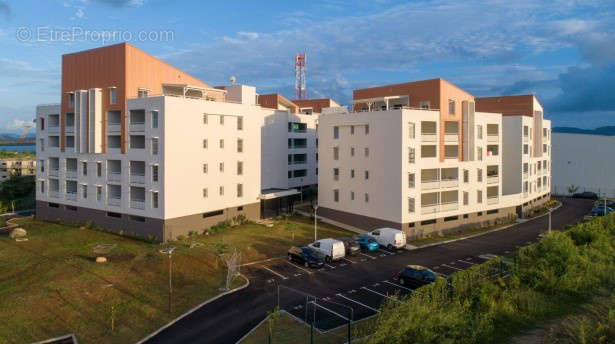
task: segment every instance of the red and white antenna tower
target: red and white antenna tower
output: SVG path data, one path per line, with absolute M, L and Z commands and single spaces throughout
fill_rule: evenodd
M 297 54 L 295 58 L 295 99 L 307 99 L 306 78 L 306 57 L 305 52 L 301 54 Z

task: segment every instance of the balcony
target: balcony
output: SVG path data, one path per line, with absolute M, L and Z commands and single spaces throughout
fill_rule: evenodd
M 121 131 L 121 125 L 118 121 L 118 123 L 113 123 L 109 122 L 107 125 L 107 133 L 120 133 Z
M 458 179 L 442 179 L 440 182 L 440 188 L 449 188 L 458 187 L 459 184 Z
M 49 193 L 49 197 L 54 198 L 59 198 L 59 190 L 57 190 L 51 191 L 50 189 Z
M 77 169 L 67 169 L 65 173 L 66 178 L 75 179 L 77 178 L 77 173 L 78 175 Z
M 421 207 L 421 214 L 425 215 L 426 214 L 434 214 L 438 212 L 438 204 L 428 204 L 430 205 L 425 205 Z
M 456 200 L 455 202 L 451 202 L 441 203 L 440 206 L 440 212 L 444 212 L 456 210 L 458 209 L 458 203 Z
M 66 200 L 76 201 L 77 199 L 77 192 L 67 192 L 65 196 Z
M 58 126 L 49 126 L 48 129 L 48 133 L 51 134 L 58 134 L 60 131 L 60 127 Z
M 109 199 L 108 197 L 108 205 L 113 206 L 117 206 L 117 207 L 121 206 L 121 198 L 114 197 L 110 197 Z
M 440 188 L 440 181 L 438 180 L 423 180 L 425 181 L 421 181 L 421 186 L 422 190 L 429 190 L 436 189 Z
M 145 200 L 140 200 L 134 199 L 130 201 L 130 207 L 134 209 L 139 209 L 141 210 L 145 209 Z
M 73 133 L 75 132 L 75 128 L 74 125 L 66 125 L 65 128 L 65 133 Z
M 121 182 L 122 178 L 122 176 L 121 172 L 109 172 L 107 176 L 108 181 L 117 182 Z
M 145 130 L 145 123 L 143 122 L 131 122 L 129 128 L 130 131 L 133 132 L 144 132 Z
M 130 124 L 129 125 L 129 130 L 132 132 L 143 132 L 145 129 L 145 110 L 141 109 L 137 109 L 139 110 L 130 110 L 129 113 Z
M 139 184 L 145 184 L 145 175 L 143 174 L 131 174 L 130 177 L 130 183 Z
M 486 181 L 487 184 L 495 184 L 499 183 L 499 176 L 497 175 L 490 175 L 492 176 L 487 176 Z
M 457 133 L 446 133 L 444 136 L 445 142 L 457 142 L 459 141 L 459 137 Z
M 499 135 L 495 134 L 488 134 L 487 137 L 487 142 L 499 142 Z
M 487 204 L 489 205 L 498 204 L 499 200 L 499 197 L 497 196 L 493 196 L 491 197 L 487 197 Z
M 433 133 L 429 133 L 421 133 L 421 140 L 424 142 L 436 142 L 437 138 L 437 136 L 435 132 Z
M 50 168 L 48 171 L 49 176 L 56 177 L 60 176 L 59 175 L 59 168 Z

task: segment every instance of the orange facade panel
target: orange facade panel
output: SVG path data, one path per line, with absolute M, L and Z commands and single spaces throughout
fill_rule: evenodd
M 275 109 L 280 109 L 280 105 L 290 110 L 291 113 L 298 113 L 298 106 L 293 102 L 281 95 L 276 93 L 277 94 L 273 94 L 259 95 L 258 98 L 258 105 L 268 108 Z
M 296 99 L 292 101 L 300 108 L 306 108 L 311 107 L 313 112 L 320 113 L 322 112 L 322 108 L 330 107 L 339 106 L 339 104 L 333 100 L 329 98 L 324 98 L 320 99 Z
M 534 95 L 518 95 L 516 96 L 509 96 L 487 97 L 476 98 L 476 111 L 485 112 L 500 113 L 505 116 L 510 115 L 514 115 L 533 116 L 534 106 Z

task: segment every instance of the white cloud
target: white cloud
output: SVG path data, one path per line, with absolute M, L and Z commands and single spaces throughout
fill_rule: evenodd
M 23 129 L 27 122 L 26 121 L 14 118 L 11 122 L 6 123 L 3 128 L 6 130 L 13 131 L 19 130 Z

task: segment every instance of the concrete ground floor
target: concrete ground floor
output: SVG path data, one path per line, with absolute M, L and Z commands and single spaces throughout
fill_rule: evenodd
M 58 222 L 77 225 L 87 225 L 123 235 L 145 238 L 160 241 L 175 239 L 180 236 L 186 236 L 191 232 L 201 233 L 206 229 L 226 221 L 238 220 L 242 216 L 250 220 L 260 220 L 261 202 L 247 204 L 237 207 L 228 208 L 185 216 L 167 219 L 162 219 L 138 216 L 117 212 L 108 211 L 36 200 L 36 217 L 41 220 Z
M 318 207 L 318 215 L 345 224 L 358 228 L 366 230 L 371 230 L 384 227 L 394 228 L 402 230 L 406 233 L 408 240 L 420 239 L 426 236 L 435 234 L 442 235 L 452 232 L 467 230 L 477 228 L 482 228 L 505 223 L 510 222 L 520 217 L 526 217 L 531 210 L 540 208 L 543 205 L 550 199 L 550 194 L 546 194 L 523 203 L 518 206 L 512 206 L 489 210 L 449 216 L 443 216 L 438 218 L 406 223 L 395 222 L 372 217 L 341 211 L 334 209 L 323 207 Z

